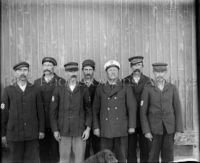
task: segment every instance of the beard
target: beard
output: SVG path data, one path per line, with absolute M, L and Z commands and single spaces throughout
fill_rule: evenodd
M 86 74 L 85 77 L 87 79 L 91 79 L 92 77 L 92 75 L 90 74 Z

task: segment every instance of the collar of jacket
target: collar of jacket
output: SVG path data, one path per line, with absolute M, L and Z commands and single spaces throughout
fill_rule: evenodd
M 54 74 L 53 78 L 48 82 L 51 83 L 56 81 L 54 80 L 59 80 L 59 76 L 58 78 L 57 74 L 54 73 Z M 45 75 L 43 73 L 42 79 L 41 77 L 42 83 L 47 83 L 44 77 Z
M 33 84 L 28 81 L 27 80 L 27 85 L 24 92 L 23 92 L 17 83 L 16 81 L 13 85 L 16 89 L 18 91 L 21 93 L 25 93 L 29 88 L 33 86 Z
M 110 85 L 108 81 L 103 85 L 103 91 L 110 97 L 114 95 L 120 91 L 123 87 L 123 85 L 122 81 L 118 80 L 117 81 L 114 88 L 112 89 L 111 90 Z
M 98 82 L 94 79 L 93 78 L 91 85 L 89 86 L 96 86 L 100 83 Z M 81 85 L 86 85 L 85 81 L 84 80 L 83 78 L 80 82 Z

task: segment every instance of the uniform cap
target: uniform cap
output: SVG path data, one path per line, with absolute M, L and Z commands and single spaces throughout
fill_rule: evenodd
M 114 67 L 118 67 L 116 68 L 120 69 L 120 63 L 118 61 L 114 60 L 110 60 L 106 62 L 104 66 L 104 70 L 106 71 L 109 69 L 107 68 Z
M 44 57 L 42 61 L 42 65 L 44 62 L 51 62 L 55 67 L 57 64 L 57 63 L 55 59 L 51 57 Z
M 79 67 L 78 69 L 78 63 L 76 62 L 69 62 L 64 65 L 65 71 L 78 71 Z
M 16 64 L 13 66 L 13 70 L 15 70 L 15 71 L 23 67 L 25 67 L 29 68 L 30 65 L 28 65 L 30 64 L 24 61 L 22 62 L 20 62 Z

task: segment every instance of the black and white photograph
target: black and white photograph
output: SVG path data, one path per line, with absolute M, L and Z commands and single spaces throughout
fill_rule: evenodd
M 195 0 L 0 0 L 0 25 L 1 37 L 0 46 L 1 84 L 0 88 L 1 96 L 1 163 L 135 163 L 200 162 L 200 156 L 200 119 L 200 0 Z

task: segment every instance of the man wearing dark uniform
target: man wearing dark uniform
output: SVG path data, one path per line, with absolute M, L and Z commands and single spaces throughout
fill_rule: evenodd
M 44 112 L 40 94 L 39 90 L 35 86 L 28 82 L 27 78 L 29 71 L 29 64 L 26 62 L 20 62 L 13 67 L 15 74 L 16 81 L 14 84 L 7 87 L 4 90 L 1 106 L 1 111 L 2 117 L 1 121 L 2 133 L 2 144 L 8 144 L 10 151 L 11 156 L 10 158 L 10 162 L 19 162 L 17 163 L 30 162 L 39 163 L 39 150 L 38 145 L 39 147 L 38 139 L 43 139 L 45 135 L 44 134 Z
M 84 85 L 88 88 L 90 95 L 91 99 L 91 103 L 92 105 L 93 101 L 95 93 L 96 88 L 99 84 L 99 82 L 94 79 L 95 63 L 93 60 L 89 59 L 85 60 L 84 60 L 82 64 L 82 70 L 84 77 L 81 82 Z M 93 154 L 95 154 L 100 151 L 100 141 L 99 137 L 95 136 L 91 130 L 90 135 L 90 136 L 86 143 L 86 147 L 85 158 L 86 160 L 90 155 L 91 157 L 90 149 L 92 149 Z
M 153 72 L 156 80 L 149 82 L 145 87 L 142 94 L 141 103 L 140 115 L 141 119 L 141 124 L 143 132 L 145 136 L 149 141 L 150 147 L 148 162 L 159 162 L 159 156 L 161 153 L 161 162 L 173 162 L 174 156 L 173 152 L 174 150 L 174 135 L 175 139 L 179 133 L 183 131 L 183 127 L 181 109 L 180 101 L 177 89 L 174 85 L 170 83 L 165 80 L 165 76 L 167 72 L 167 63 L 154 63 L 153 66 Z
M 69 163 L 72 159 L 71 151 L 74 155 L 74 163 L 83 163 L 85 154 L 86 141 L 89 137 L 91 127 L 92 119 L 91 99 L 90 98 L 88 88 L 78 82 L 78 63 L 74 62 L 70 62 L 64 65 L 65 69 L 66 80 L 67 82 L 65 86 L 56 87 L 53 93 L 50 108 L 50 117 L 51 127 L 54 133 L 54 136 L 59 143 L 60 163 Z
M 146 83 L 150 81 L 149 77 L 145 76 L 143 73 L 143 56 L 135 56 L 128 59 L 130 63 L 130 67 L 132 68 L 132 74 L 126 77 L 123 81 L 131 87 L 136 98 L 137 104 L 137 125 L 135 133 L 131 134 L 129 134 L 128 139 L 128 162 L 133 163 L 137 163 L 138 159 L 137 158 L 137 147 L 139 144 L 140 154 L 140 162 L 147 162 L 148 160 L 148 145 L 147 140 L 144 136 L 141 129 L 140 118 L 140 107 L 141 95 L 144 87 Z
M 122 83 L 119 79 L 119 74 L 120 64 L 116 60 L 111 60 L 105 63 L 104 68 L 107 74 L 107 81 L 105 84 L 101 84 L 97 87 L 93 104 L 93 122 L 94 133 L 96 136 L 100 136 L 101 140 L 101 149 L 109 149 L 114 152 L 119 162 L 120 163 L 125 163 L 127 158 L 128 134 L 129 133 L 134 133 L 136 125 L 136 101 L 133 93 L 130 87 Z
M 54 73 L 55 66 L 57 66 L 57 63 L 55 59 L 51 57 L 44 57 L 42 61 L 43 72 L 43 76 L 35 81 L 34 84 L 38 87 L 41 92 L 42 99 L 45 112 L 45 138 L 39 141 L 40 147 L 40 157 L 41 163 L 55 163 L 59 161 L 59 147 L 58 143 L 55 139 L 51 130 L 49 118 L 49 106 L 50 104 L 53 91 L 56 86 L 60 86 L 65 84 L 65 80 L 60 77 Z

